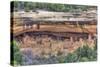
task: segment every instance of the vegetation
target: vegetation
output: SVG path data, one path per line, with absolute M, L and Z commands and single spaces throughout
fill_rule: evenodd
M 12 58 L 13 58 L 11 61 L 12 64 L 15 65 L 21 65 L 22 61 L 22 57 L 21 53 L 19 49 L 19 44 L 14 40 L 13 40 L 11 45 L 13 48 L 13 54 Z
M 90 46 L 85 46 L 78 48 L 75 52 L 71 53 L 70 53 L 65 57 L 61 57 L 63 58 L 58 59 L 60 63 L 64 63 L 68 62 L 66 63 L 77 62 L 81 62 L 92 61 L 96 61 L 97 59 L 97 49 L 95 49 L 96 45 L 95 45 L 94 49 L 90 48 L 88 47 Z
M 16 11 L 21 10 L 30 11 L 28 10 L 33 10 L 33 11 L 37 9 L 47 10 L 52 11 L 54 11 L 63 12 L 61 11 L 66 12 L 73 11 L 74 10 L 85 11 L 90 7 L 88 6 L 87 6 L 83 5 L 85 6 L 81 5 L 73 5 L 65 4 L 61 4 L 47 3 L 42 3 L 34 2 L 36 3 L 32 2 L 28 2 L 18 1 L 14 1 L 11 3 L 14 3 L 14 10 Z M 94 6 L 93 5 L 93 7 L 94 7 Z
M 24 51 L 25 54 L 23 54 L 23 52 L 21 53 L 19 49 L 19 46 L 18 46 L 19 45 L 18 42 L 15 41 L 15 40 L 12 42 L 12 45 L 13 45 L 13 50 L 14 52 L 13 52 L 14 56 L 11 57 L 14 57 L 14 59 L 12 60 L 12 62 L 14 65 L 30 65 L 30 64 L 51 64 L 52 63 L 53 64 L 53 63 L 72 63 L 72 62 L 87 62 L 87 61 L 96 61 L 97 60 L 97 44 L 95 40 L 95 46 L 93 48 L 91 48 L 88 46 L 89 44 L 87 44 L 82 47 L 80 47 L 73 52 L 71 54 L 70 52 L 68 53 L 66 52 L 66 55 L 64 53 L 62 53 L 60 48 L 62 47 L 63 44 L 63 42 L 59 42 L 58 44 L 57 41 L 54 40 L 50 40 L 50 38 L 49 39 L 45 37 L 46 39 L 43 39 L 44 37 L 43 38 L 41 37 L 36 38 L 36 40 L 33 39 L 31 39 L 35 37 L 32 37 L 32 35 L 30 37 L 32 37 L 32 38 L 29 38 L 29 36 L 27 36 L 27 38 L 26 37 L 24 41 L 25 41 L 25 43 L 23 47 L 29 47 L 29 44 L 30 42 L 29 41 L 33 41 L 34 40 L 34 44 L 32 44 L 33 42 L 31 43 L 32 44 L 32 46 L 30 46 L 31 48 L 27 49 Z M 51 48 L 49 47 L 50 45 L 49 44 L 53 44 Z M 39 38 L 42 38 L 42 39 L 39 39 Z M 44 41 L 41 41 L 41 40 L 44 40 Z M 28 37 L 29 39 L 27 39 Z M 48 43 L 51 42 L 51 43 Z M 22 59 L 23 56 L 23 59 Z M 28 40 L 26 41 L 26 40 Z M 42 44 L 40 45 L 40 44 Z M 31 48 L 33 48 L 31 49 Z M 42 48 L 44 48 L 42 49 Z M 53 50 L 51 51 L 51 50 Z M 21 41 L 21 40 L 20 40 Z M 67 41 L 66 42 L 67 42 Z M 42 42 L 43 42 L 43 43 Z M 45 44 L 45 45 L 44 44 Z M 27 45 L 28 45 L 28 46 Z M 43 45 L 44 45 L 44 46 Z M 48 45 L 49 45 L 49 46 Z M 69 45 L 68 45 L 69 46 Z M 58 46 L 59 46 L 59 47 Z M 42 53 L 43 52 L 43 53 Z

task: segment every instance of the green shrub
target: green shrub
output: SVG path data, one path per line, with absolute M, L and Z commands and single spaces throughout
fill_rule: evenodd
M 82 61 L 96 61 L 97 57 L 97 50 L 96 49 L 88 48 L 90 47 L 86 45 L 86 46 L 81 47 L 76 50 L 75 52 L 77 55 L 79 59 L 77 59 L 81 62 Z M 96 45 L 95 44 L 95 46 L 96 46 Z M 95 48 L 95 47 L 94 46 L 94 48 Z
M 19 44 L 14 40 L 13 40 L 11 45 L 13 48 L 13 57 L 12 55 L 13 59 L 11 61 L 12 65 L 21 65 L 22 61 L 22 56 L 19 48 Z
M 81 57 L 79 61 L 84 62 L 88 61 L 90 60 L 86 57 Z
M 95 49 L 89 48 L 89 46 L 85 45 L 87 46 L 80 47 L 74 52 L 73 53 L 69 53 L 66 57 L 59 58 L 58 62 L 59 60 L 59 63 L 66 63 L 77 62 L 81 62 L 92 61 L 96 61 L 97 59 L 97 50 L 94 46 Z M 95 44 L 95 46 L 96 46 L 96 45 Z
M 77 62 L 78 57 L 76 53 L 69 53 L 65 58 L 65 62 L 69 63 L 70 62 Z

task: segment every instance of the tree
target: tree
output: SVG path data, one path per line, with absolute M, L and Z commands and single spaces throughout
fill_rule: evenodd
M 27 11 L 31 10 L 35 9 L 33 10 L 39 9 L 43 9 L 53 11 L 63 12 L 67 12 L 72 11 L 77 9 L 78 10 L 85 11 L 89 8 L 91 8 L 89 6 L 81 5 L 73 5 L 65 4 L 61 4 L 47 3 L 43 3 L 33 2 L 29 2 L 17 1 L 13 1 L 14 3 L 14 7 L 19 10 L 21 9 L 25 9 Z M 96 8 L 94 7 L 92 6 L 92 8 Z
M 59 63 L 68 63 L 77 62 L 81 62 L 92 61 L 96 61 L 97 59 L 97 50 L 90 48 L 88 47 L 90 46 L 85 45 L 87 46 L 80 47 L 75 51 L 72 53 L 68 53 L 68 55 L 64 57 L 60 58 L 58 58 Z M 96 45 L 95 44 L 95 46 L 96 46 Z M 95 47 L 94 46 L 94 48 L 95 48 Z
M 11 44 L 11 46 L 13 49 L 13 54 L 12 58 L 13 58 L 11 61 L 12 65 L 21 65 L 22 61 L 22 57 L 19 47 L 19 45 L 14 39 Z

